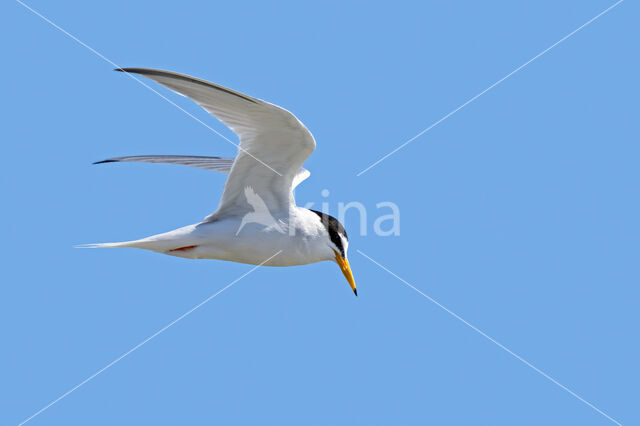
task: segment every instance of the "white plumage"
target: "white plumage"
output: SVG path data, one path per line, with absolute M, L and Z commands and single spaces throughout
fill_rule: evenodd
M 238 155 L 235 159 L 217 157 L 152 155 L 111 158 L 98 163 L 126 161 L 176 164 L 229 173 L 217 210 L 198 223 L 135 241 L 94 244 L 88 247 L 134 247 L 187 258 L 225 260 L 251 264 L 261 264 L 269 259 L 265 266 L 292 266 L 328 260 L 337 262 L 357 296 L 355 285 L 346 256 L 348 245 L 346 232 L 340 223 L 330 216 L 296 206 L 292 190 L 311 174 L 301 166 L 315 148 L 314 138 L 304 125 L 291 113 L 280 107 L 209 82 L 173 72 L 141 68 L 127 68 L 118 71 L 140 74 L 182 95 L 192 99 L 234 131 L 239 137 Z

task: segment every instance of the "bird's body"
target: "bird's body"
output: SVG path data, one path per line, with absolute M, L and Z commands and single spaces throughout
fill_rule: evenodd
M 319 216 L 311 210 L 296 207 L 290 212 L 280 212 L 272 215 L 282 229 L 266 227 L 259 223 L 249 223 L 236 235 L 242 221 L 241 216 L 230 215 L 225 218 L 189 225 L 164 233 L 133 241 L 114 243 L 103 243 L 101 247 L 131 247 L 145 249 L 169 255 L 192 259 L 215 259 L 250 264 L 262 264 L 266 266 L 293 266 L 334 260 L 335 255 L 325 242 L 328 237 L 328 233 Z M 265 263 L 262 262 L 279 252 L 279 254 Z
M 229 174 L 218 208 L 201 222 L 164 233 L 133 241 L 93 244 L 89 247 L 133 247 L 191 259 L 214 259 L 266 266 L 287 266 L 302 265 L 329 260 L 337 262 L 353 290 L 357 294 L 352 274 L 346 257 L 348 241 L 345 229 L 336 219 L 328 215 L 296 206 L 292 190 L 311 174 L 302 165 L 315 148 L 315 140 L 305 126 L 291 113 L 275 105 L 200 79 L 167 71 L 139 68 L 129 68 L 116 71 L 141 74 L 178 93 L 192 99 L 234 131 L 240 138 L 238 157 L 232 158 L 167 155 L 154 155 L 112 158 L 98 163 L 128 161 L 185 165 Z

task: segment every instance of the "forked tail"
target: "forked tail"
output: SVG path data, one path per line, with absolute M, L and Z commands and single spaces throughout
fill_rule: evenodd
M 190 235 L 195 228 L 194 224 L 165 233 L 159 234 L 136 240 L 120 242 L 113 242 L 77 245 L 76 248 L 118 248 L 127 247 L 151 250 L 158 252 L 166 252 L 185 247 L 190 247 L 199 243 Z
M 117 248 L 124 247 L 145 248 L 140 243 L 140 241 L 129 241 L 125 242 L 117 242 L 101 243 L 97 243 L 85 244 L 75 245 L 74 248 Z

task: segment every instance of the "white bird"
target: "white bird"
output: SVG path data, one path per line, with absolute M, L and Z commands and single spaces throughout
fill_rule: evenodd
M 237 134 L 239 138 L 237 158 L 153 155 L 110 158 L 96 163 L 131 161 L 140 162 L 176 164 L 229 173 L 217 210 L 199 222 L 168 232 L 133 241 L 91 244 L 87 247 L 133 247 L 191 259 L 217 259 L 264 266 L 293 266 L 325 261 L 336 261 L 357 297 L 356 287 L 347 257 L 348 237 L 343 225 L 330 215 L 296 206 L 292 190 L 311 174 L 301 166 L 315 148 L 315 140 L 306 127 L 289 111 L 264 101 L 194 77 L 167 71 L 142 68 L 123 68 L 115 71 L 140 74 L 176 92 L 193 100 Z

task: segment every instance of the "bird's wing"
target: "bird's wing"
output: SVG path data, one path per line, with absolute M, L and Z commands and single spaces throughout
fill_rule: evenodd
M 301 167 L 297 172 L 295 176 L 294 177 L 292 184 L 292 189 L 298 186 L 301 182 L 305 180 L 309 177 L 311 173 L 308 170 Z
M 269 103 L 203 80 L 181 74 L 160 70 L 140 68 L 126 68 L 117 70 L 142 75 L 172 90 L 193 100 L 235 132 L 239 138 L 239 152 L 233 164 L 217 211 L 205 220 L 211 220 L 233 211 L 246 212 L 249 208 L 243 195 L 244 188 L 249 185 L 258 193 L 272 212 L 287 210 L 294 201 L 292 193 L 294 179 L 302 164 L 315 148 L 314 138 L 304 125 L 289 111 Z
M 170 155 L 144 155 L 140 156 L 131 156 L 115 157 L 93 163 L 98 164 L 116 162 L 141 162 L 159 164 L 167 164 L 182 165 L 201 169 L 205 170 L 216 171 L 228 174 L 235 159 L 231 158 L 200 156 Z M 294 177 L 292 185 L 294 188 L 311 175 L 310 172 L 304 168 L 300 168 Z
M 93 163 L 98 164 L 114 162 L 140 162 L 160 164 L 169 164 L 182 165 L 207 170 L 217 171 L 229 174 L 234 158 L 211 157 L 201 156 L 166 155 L 142 155 L 140 156 L 131 156 L 115 157 Z
M 255 212 L 261 215 L 269 214 L 268 208 L 260 196 L 256 194 L 254 190 L 249 186 L 244 188 L 244 193 L 247 201 L 252 207 Z

